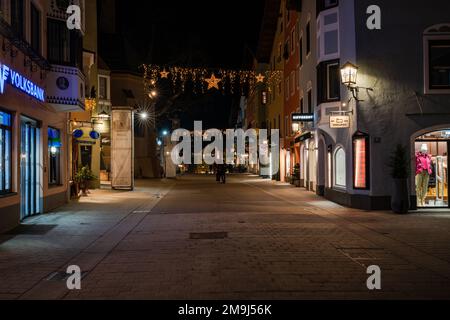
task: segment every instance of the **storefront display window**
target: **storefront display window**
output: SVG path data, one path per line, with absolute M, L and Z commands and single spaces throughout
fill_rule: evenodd
M 354 187 L 356 189 L 368 189 L 369 187 L 369 136 L 362 133 L 357 133 L 353 138 L 353 153 Z
M 0 112 L 0 194 L 6 194 L 11 192 L 11 128 L 11 114 L 1 111 Z
M 448 196 L 448 152 L 450 141 L 450 130 L 430 133 L 418 138 L 415 143 L 415 178 L 417 202 L 418 207 L 449 207 Z
M 61 169 L 61 158 L 60 160 L 61 152 L 61 145 L 62 147 L 61 141 L 60 130 L 48 127 L 48 142 L 49 164 L 49 182 L 48 180 L 49 185 L 57 185 L 61 184 L 61 179 L 60 175 Z
M 336 150 L 335 154 L 334 167 L 334 183 L 335 187 L 341 188 L 345 188 L 346 186 L 346 157 L 344 149 L 340 147 Z

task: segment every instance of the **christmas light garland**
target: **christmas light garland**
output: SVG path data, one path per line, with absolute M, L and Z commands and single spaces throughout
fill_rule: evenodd
M 246 88 L 253 90 L 256 85 L 263 84 L 270 85 L 274 82 L 282 81 L 282 71 L 269 71 L 262 73 L 249 70 L 238 70 L 203 68 L 194 68 L 174 66 L 164 66 L 143 64 L 142 67 L 144 71 L 143 77 L 146 90 L 150 92 L 154 89 L 158 81 L 163 79 L 171 81 L 173 87 L 179 87 L 183 92 L 188 82 L 192 83 L 192 89 L 194 93 L 204 93 L 210 90 L 218 90 L 224 92 L 244 94 Z

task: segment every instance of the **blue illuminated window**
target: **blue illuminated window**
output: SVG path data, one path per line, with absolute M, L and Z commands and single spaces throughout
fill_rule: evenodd
M 48 181 L 49 185 L 61 185 L 61 158 L 60 160 L 61 154 L 61 148 L 62 144 L 61 139 L 60 130 L 49 127 L 48 130 L 48 143 L 49 165 L 49 179 Z
M 0 194 L 4 194 L 11 193 L 11 174 L 12 170 L 11 163 L 11 136 L 11 114 L 7 113 L 0 110 Z

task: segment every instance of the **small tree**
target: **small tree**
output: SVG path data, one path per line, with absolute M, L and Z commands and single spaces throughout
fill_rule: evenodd
M 390 158 L 389 165 L 391 169 L 390 173 L 392 178 L 397 179 L 408 179 L 410 172 L 410 164 L 407 149 L 404 145 L 398 144 L 395 149 Z

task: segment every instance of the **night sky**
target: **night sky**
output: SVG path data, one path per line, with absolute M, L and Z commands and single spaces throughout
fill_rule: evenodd
M 240 0 L 206 1 L 202 0 L 184 1 L 166 1 L 118 0 L 118 30 L 137 51 L 140 63 L 149 63 L 163 65 L 173 65 L 214 68 L 249 69 L 252 57 L 255 52 L 263 14 L 264 0 Z M 210 92 L 202 96 L 196 96 L 186 95 L 176 100 L 172 110 L 179 110 L 176 114 L 181 118 L 183 127 L 190 129 L 194 120 L 203 120 L 206 127 L 225 128 L 229 126 L 232 104 L 236 105 L 237 97 L 232 97 L 215 92 Z M 170 95 L 165 87 L 160 90 L 167 93 L 167 97 L 162 97 L 162 101 Z

